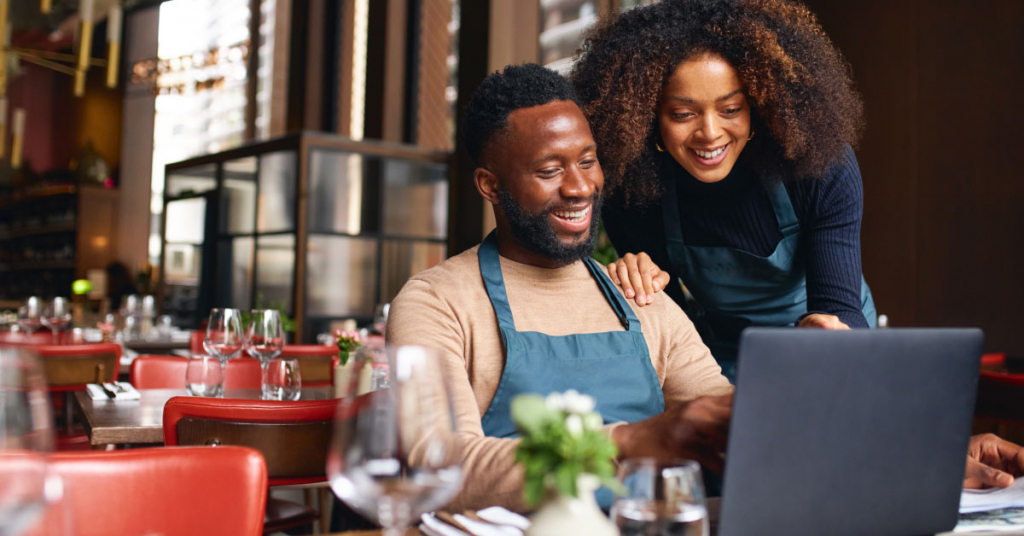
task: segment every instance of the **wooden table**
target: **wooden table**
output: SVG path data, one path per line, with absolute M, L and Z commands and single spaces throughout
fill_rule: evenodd
M 75 391 L 75 399 L 85 418 L 85 426 L 92 446 L 135 444 L 163 444 L 163 407 L 169 399 L 176 396 L 187 396 L 185 389 L 140 389 L 140 400 L 117 400 L 101 399 L 93 400 L 86 391 Z M 302 400 L 323 400 L 333 397 L 333 387 L 309 387 L 302 390 Z M 224 398 L 251 399 L 260 399 L 260 389 L 240 389 L 227 391 Z
M 138 340 L 128 340 L 122 342 L 123 346 L 134 351 L 139 354 L 150 354 L 171 355 L 173 350 L 186 350 L 190 349 L 190 340 L 170 339 L 140 339 Z

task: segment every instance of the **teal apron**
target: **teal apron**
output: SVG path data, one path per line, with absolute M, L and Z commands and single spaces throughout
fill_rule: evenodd
M 734 382 L 739 334 L 748 326 L 793 326 L 800 317 L 808 312 L 804 261 L 799 242 L 799 222 L 784 185 L 778 183 L 771 193 L 771 201 L 782 237 L 775 251 L 768 258 L 727 247 L 699 247 L 686 245 L 683 240 L 678 202 L 676 180 L 669 180 L 666 187 L 663 215 L 671 273 L 681 279 L 696 303 L 689 303 L 687 310 L 705 342 L 729 379 Z M 876 326 L 876 313 L 870 290 L 862 275 L 862 311 L 870 327 Z
M 511 401 L 517 394 L 532 393 L 541 395 L 573 389 L 594 398 L 596 406 L 605 423 L 640 421 L 664 412 L 664 400 L 659 380 L 653 367 L 639 321 L 625 300 L 593 259 L 585 259 L 585 264 L 624 327 L 623 331 L 552 336 L 537 332 L 521 332 L 516 330 L 505 289 L 494 232 L 480 246 L 478 253 L 481 271 L 489 297 L 496 314 L 505 350 L 505 365 L 496 393 L 481 421 L 485 436 L 506 438 L 518 436 L 510 412 Z

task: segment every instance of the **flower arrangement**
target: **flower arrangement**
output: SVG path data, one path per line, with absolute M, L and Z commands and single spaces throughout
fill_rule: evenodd
M 359 340 L 359 334 L 354 331 L 346 332 L 338 330 L 334 333 L 338 350 L 338 355 L 342 365 L 346 365 L 350 357 L 362 344 Z
M 617 489 L 619 485 L 614 477 L 615 469 L 613 462 L 618 453 L 615 444 L 602 430 L 602 417 L 594 411 L 595 405 L 592 397 L 570 390 L 563 393 L 553 393 L 545 397 L 529 394 L 520 395 L 513 399 L 511 407 L 512 417 L 520 431 L 522 440 L 516 452 L 516 460 L 524 466 L 525 476 L 524 490 L 527 503 L 532 506 L 537 505 L 544 496 L 545 489 L 552 487 L 561 495 L 577 497 L 577 478 L 584 473 L 594 475 L 606 486 Z

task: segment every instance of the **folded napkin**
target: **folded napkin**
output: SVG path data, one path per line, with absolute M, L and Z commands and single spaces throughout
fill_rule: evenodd
M 477 516 L 486 521 L 479 521 L 457 513 L 452 516 L 457 522 L 470 531 L 469 533 L 459 529 L 443 521 L 432 513 L 422 515 L 420 530 L 428 536 L 522 536 L 525 530 L 530 526 L 530 522 L 527 518 L 501 507 L 490 507 L 477 512 Z
M 129 382 L 107 382 L 102 385 L 110 391 L 116 394 L 115 400 L 139 400 L 140 394 Z M 99 384 L 88 384 L 86 387 L 91 399 L 98 400 L 110 399 L 109 395 L 103 389 Z

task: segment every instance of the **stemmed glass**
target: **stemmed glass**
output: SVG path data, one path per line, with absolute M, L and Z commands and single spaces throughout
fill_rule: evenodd
M 245 339 L 245 335 L 242 329 L 241 314 L 238 309 L 221 308 L 213 308 L 210 313 L 206 335 L 203 344 L 206 351 L 211 355 L 217 358 L 224 369 L 228 361 L 239 356 L 242 352 Z
M 33 296 L 24 300 L 18 311 L 18 326 L 27 332 L 30 337 L 35 330 L 42 328 L 43 305 L 43 301 L 38 297 Z
M 69 299 L 58 297 L 46 304 L 40 320 L 42 324 L 50 329 L 53 335 L 53 343 L 58 344 L 58 333 L 71 322 L 72 314 Z
M 700 468 L 698 462 L 679 460 L 665 463 L 649 457 L 623 461 L 618 468 L 623 490 L 612 505 L 611 516 L 623 536 L 654 536 L 676 534 L 697 536 L 710 534 L 708 515 Z
M 337 496 L 362 515 L 375 520 L 384 528 L 383 536 L 397 536 L 423 513 L 441 507 L 457 493 L 462 481 L 461 455 L 449 384 L 446 380 L 437 351 L 413 346 L 388 347 L 388 387 L 357 396 L 362 374 L 353 370 L 342 387 L 343 397 L 338 408 L 332 445 L 328 454 L 327 473 L 332 489 Z M 372 365 L 360 360 L 353 366 L 364 367 Z
M 12 536 L 21 533 L 35 525 L 43 513 L 47 502 L 47 471 L 46 456 L 52 451 L 53 443 L 50 413 L 41 366 L 36 358 L 25 350 L 16 348 L 0 348 L 0 536 Z
M 246 343 L 246 349 L 251 356 L 259 360 L 262 370 L 262 396 L 264 400 L 275 398 L 271 396 L 267 374 L 269 365 L 274 358 L 281 354 L 284 344 L 283 328 L 279 312 L 275 310 L 257 310 L 251 310 Z

